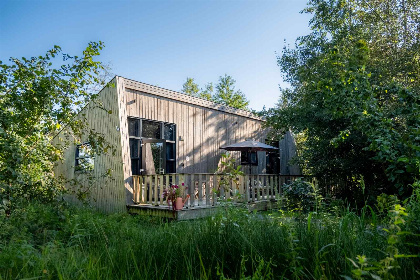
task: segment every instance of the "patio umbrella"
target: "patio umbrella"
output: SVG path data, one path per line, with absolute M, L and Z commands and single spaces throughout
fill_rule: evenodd
M 263 151 L 270 152 L 278 150 L 278 148 L 269 145 L 256 141 L 251 140 L 248 140 L 241 142 L 222 147 L 219 148 L 222 149 L 229 151 L 235 151 L 250 152 Z M 251 164 L 249 164 L 250 174 L 251 172 Z

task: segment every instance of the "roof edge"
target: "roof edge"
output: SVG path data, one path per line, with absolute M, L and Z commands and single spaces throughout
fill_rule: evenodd
M 265 120 L 249 111 L 234 108 L 213 102 L 202 98 L 191 96 L 175 91 L 167 89 L 137 81 L 120 76 L 116 76 L 123 80 L 124 87 L 134 90 L 153 95 L 190 104 L 195 105 L 206 108 L 228 113 L 237 115 L 261 121 Z

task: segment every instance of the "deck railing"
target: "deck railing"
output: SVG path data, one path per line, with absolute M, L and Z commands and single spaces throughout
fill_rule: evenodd
M 153 175 L 133 175 L 133 200 L 135 204 L 168 205 L 162 196 L 163 190 L 172 184 L 181 185 L 183 182 L 185 186 L 185 195 L 189 193 L 190 197 L 185 204 L 186 207 L 209 206 L 215 205 L 220 201 L 224 201 L 233 200 L 239 202 L 253 202 L 265 200 L 277 200 L 281 195 L 281 186 L 286 183 L 289 183 L 303 176 L 298 176 L 267 174 L 238 176 L 231 180 L 226 180 L 223 175 L 206 173 L 186 174 L 179 174 Z

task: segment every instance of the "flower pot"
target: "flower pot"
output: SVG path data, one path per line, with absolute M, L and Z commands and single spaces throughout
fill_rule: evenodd
M 176 198 L 175 205 L 175 210 L 182 210 L 182 209 L 184 205 L 183 199 L 181 197 L 177 197 L 179 198 Z

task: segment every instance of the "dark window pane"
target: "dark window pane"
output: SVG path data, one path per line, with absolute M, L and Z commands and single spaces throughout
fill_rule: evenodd
M 266 166 L 267 172 L 267 174 L 278 174 L 280 171 L 280 165 L 279 154 L 275 152 L 271 153 L 267 153 L 266 158 L 267 168 Z
M 132 159 L 131 161 L 132 175 L 140 175 L 140 160 L 138 159 Z
M 140 141 L 137 139 L 129 139 L 130 149 L 130 154 L 131 158 L 138 158 L 140 156 L 139 153 L 139 147 Z
M 175 159 L 175 143 L 166 143 L 166 159 Z
M 243 152 L 242 150 L 241 155 L 241 164 L 244 165 L 249 164 L 248 157 L 248 152 Z
M 257 152 L 250 152 L 249 155 L 249 163 L 253 165 L 257 165 L 258 163 L 257 156 Z
M 257 152 L 241 152 L 241 165 L 258 165 Z
M 280 170 L 280 157 L 279 150 L 274 151 L 276 152 L 268 152 L 266 155 L 266 166 L 267 174 L 279 174 Z M 279 141 L 273 141 L 266 139 L 265 142 L 267 144 L 275 147 L 279 147 Z
M 166 166 L 166 173 L 176 173 L 175 164 L 177 163 L 174 161 L 167 161 Z
M 164 127 L 164 139 L 168 140 L 175 141 L 175 125 L 173 124 L 165 124 Z
M 128 122 L 129 136 L 132 136 L 139 137 L 139 120 L 137 119 L 130 119 L 129 117 Z
M 145 138 L 160 139 L 161 139 L 160 127 L 160 123 L 151 121 L 143 120 L 142 123 L 142 134 L 141 136 Z

